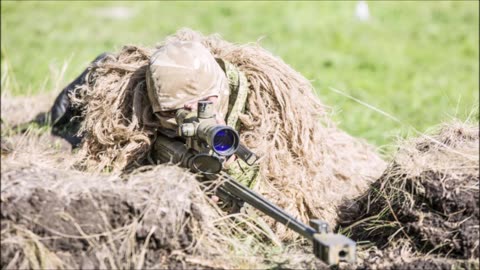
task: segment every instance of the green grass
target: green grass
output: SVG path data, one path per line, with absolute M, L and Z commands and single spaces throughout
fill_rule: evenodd
M 465 119 L 476 105 L 478 116 L 479 86 L 479 18 L 477 1 L 459 2 L 428 1 L 420 2 L 369 2 L 372 19 L 366 23 L 358 22 L 353 16 L 356 2 L 136 2 L 9 2 L 1 1 L 1 56 L 3 71 L 7 65 L 10 78 L 17 83 L 10 84 L 9 90 L 16 94 L 32 94 L 42 91 L 57 91 L 52 74 L 61 70 L 64 61 L 68 62 L 63 84 L 75 78 L 95 56 L 104 51 L 115 51 L 125 44 L 153 45 L 184 26 L 206 33 L 219 32 L 225 39 L 239 43 L 250 42 L 263 37 L 261 44 L 283 59 L 313 82 L 319 96 L 324 103 L 334 108 L 337 113 L 335 118 L 343 129 L 355 136 L 362 137 L 379 146 L 392 143 L 395 137 L 413 128 L 422 132 L 431 126 L 455 117 Z M 115 5 L 131 8 L 133 16 L 126 19 L 109 18 L 98 14 Z M 330 89 L 338 89 L 399 119 L 401 124 Z

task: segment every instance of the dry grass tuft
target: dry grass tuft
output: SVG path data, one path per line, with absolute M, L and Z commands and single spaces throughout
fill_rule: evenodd
M 406 141 L 401 144 L 395 157 L 381 178 L 373 184 L 368 192 L 358 199 L 345 204 L 341 218 L 344 231 L 349 231 L 356 240 L 366 240 L 372 242 L 382 249 L 387 247 L 399 258 L 411 257 L 415 259 L 426 258 L 434 259 L 440 257 L 452 260 L 473 260 L 479 258 L 479 130 L 478 126 L 459 122 L 442 125 L 433 135 L 425 135 Z M 402 250 L 406 255 L 398 254 Z

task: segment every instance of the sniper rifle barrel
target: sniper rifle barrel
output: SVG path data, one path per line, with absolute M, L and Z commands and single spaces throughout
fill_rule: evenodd
M 287 213 L 282 209 L 273 204 L 268 201 L 262 196 L 254 191 L 249 189 L 237 181 L 226 173 L 221 173 L 220 177 L 226 180 L 222 183 L 222 188 L 226 191 L 239 198 L 269 216 L 273 218 L 277 221 L 283 224 L 288 228 L 293 230 L 309 240 L 313 240 L 313 236 L 316 232 L 315 229 L 299 221 Z

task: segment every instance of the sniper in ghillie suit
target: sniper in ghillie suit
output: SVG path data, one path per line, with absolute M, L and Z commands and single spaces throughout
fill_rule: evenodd
M 55 96 L 46 97 L 29 112 L 19 117 L 28 98 L 2 96 L 2 269 L 31 268 L 216 268 L 326 268 L 330 265 L 353 268 L 423 268 L 479 267 L 472 261 L 478 258 L 478 127 L 456 122 L 443 126 L 436 133 L 403 143 L 393 161 L 384 161 L 371 145 L 342 131 L 330 117 L 331 112 L 316 96 L 310 81 L 258 44 L 233 44 L 216 35 L 205 35 L 189 29 L 182 29 L 155 47 L 125 46 L 118 51 L 101 54 L 78 77 Z

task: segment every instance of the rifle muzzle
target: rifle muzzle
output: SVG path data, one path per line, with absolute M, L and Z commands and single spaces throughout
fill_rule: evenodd
M 340 262 L 355 263 L 356 255 L 356 243 L 352 240 L 345 236 L 340 234 L 336 234 L 329 232 L 328 224 L 322 221 L 318 220 L 311 220 L 310 223 L 316 231 L 312 237 L 314 253 L 316 256 L 329 265 L 336 265 L 340 263 Z

